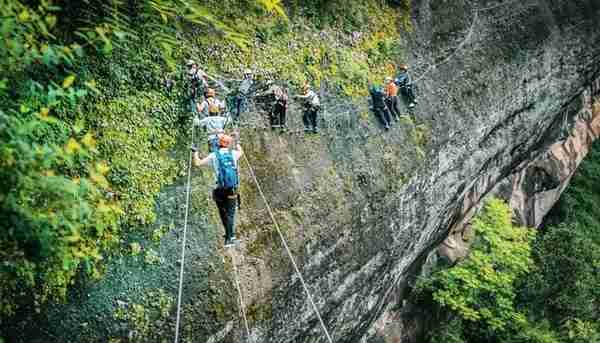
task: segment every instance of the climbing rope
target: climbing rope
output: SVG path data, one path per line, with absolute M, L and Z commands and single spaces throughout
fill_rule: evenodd
M 439 63 L 432 65 L 424 72 L 411 82 L 415 83 L 424 78 L 429 72 L 433 70 L 439 66 L 444 64 L 451 60 L 456 54 L 462 50 L 462 49 L 471 38 L 474 31 L 475 24 L 477 23 L 478 17 L 478 11 L 477 8 L 474 12 L 472 22 L 470 26 L 469 30 L 463 41 L 458 45 L 454 52 L 449 55 L 443 60 Z
M 190 154 L 188 170 L 186 190 L 186 196 L 185 209 L 184 220 L 183 235 L 181 252 L 180 269 L 179 278 L 178 295 L 177 308 L 176 319 L 175 338 L 174 342 L 178 343 L 179 339 L 180 320 L 182 295 L 185 259 L 185 255 L 187 234 L 188 219 L 190 202 L 191 184 L 191 178 L 193 155 L 193 153 L 190 149 Z M 195 129 L 193 125 L 192 127 L 191 142 L 190 147 L 194 142 L 194 135 Z
M 235 256 L 232 250 L 230 250 L 230 255 L 231 255 L 235 281 L 236 287 L 239 295 L 240 311 L 243 318 L 244 323 L 247 336 L 248 340 L 250 340 L 250 332 L 248 324 L 245 310 L 245 306 L 241 289 L 239 279 L 236 263 Z
M 307 297 L 318 319 L 322 329 L 329 343 L 333 343 L 333 341 L 316 305 L 311 294 L 290 250 L 288 245 L 267 199 L 250 163 L 245 154 L 242 154 L 243 157 L 249 169 L 251 177 L 256 185 L 260 195 L 264 202 L 268 212 L 290 260 L 299 279 L 300 280 Z

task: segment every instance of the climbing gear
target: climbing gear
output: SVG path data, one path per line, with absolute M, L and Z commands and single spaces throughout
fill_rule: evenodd
M 219 102 L 213 97 L 209 97 L 204 101 L 207 103 L 208 109 L 208 113 L 211 115 L 216 115 L 220 113 L 221 109 L 219 105 Z
M 187 234 L 188 220 L 190 205 L 191 181 L 192 164 L 194 151 L 194 128 L 192 127 L 191 141 L 192 149 L 190 152 L 187 180 L 186 191 L 185 210 L 184 219 L 183 236 L 181 246 L 181 252 L 180 267 L 178 291 L 176 322 L 175 335 L 175 343 L 178 343 L 179 339 L 179 335 L 181 315 L 181 306 L 183 285 L 183 281 L 185 261 L 185 255 Z
M 238 174 L 237 167 L 235 163 L 234 157 L 231 151 L 223 152 L 216 150 L 215 155 L 217 159 L 218 168 L 217 183 L 217 189 L 230 190 L 234 194 L 228 194 L 228 199 L 231 195 L 233 199 L 237 198 L 236 191 L 239 185 L 239 179 Z

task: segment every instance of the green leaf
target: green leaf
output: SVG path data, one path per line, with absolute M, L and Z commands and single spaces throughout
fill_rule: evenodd
M 71 86 L 74 82 L 76 78 L 76 76 L 74 75 L 70 75 L 64 79 L 62 83 L 62 88 L 65 89 L 71 87 Z

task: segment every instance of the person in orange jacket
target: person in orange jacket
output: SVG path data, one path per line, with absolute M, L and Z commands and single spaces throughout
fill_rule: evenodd
M 384 90 L 385 98 L 385 103 L 389 110 L 393 118 L 398 122 L 400 114 L 398 108 L 398 87 L 393 81 L 392 77 L 385 77 L 385 86 Z

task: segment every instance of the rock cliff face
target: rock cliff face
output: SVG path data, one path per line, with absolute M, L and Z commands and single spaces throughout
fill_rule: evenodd
M 557 198 L 600 130 L 598 106 L 593 112 L 592 99 L 600 93 L 600 2 L 591 0 L 450 1 L 413 0 L 413 30 L 404 42 L 418 87 L 419 103 L 412 120 L 408 115 L 392 130 L 385 134 L 367 114 L 366 103 L 352 104 L 331 97 L 325 104 L 321 136 L 284 135 L 244 129 L 244 147 L 334 342 L 387 342 L 396 337 L 408 337 L 411 329 L 402 326 L 399 317 L 407 284 L 427 258 L 447 237 L 442 253 L 453 259 L 465 254 L 460 247 L 468 237 L 468 220 L 486 195 L 495 193 L 507 196 L 523 224 L 536 226 Z M 327 342 L 285 253 L 249 173 L 248 165 L 242 164 L 242 209 L 239 231 L 242 242 L 233 259 L 220 248 L 221 230 L 208 195 L 210 178 L 201 172 L 194 175 L 191 221 L 184 288 L 182 337 L 184 342 L 240 342 L 245 338 L 234 284 L 232 262 L 237 268 L 254 342 Z M 155 252 L 163 262 L 139 265 L 139 256 L 112 261 L 104 281 L 80 288 L 70 305 L 51 308 L 48 325 L 34 330 L 23 324 L 20 340 L 31 342 L 97 341 L 121 337 L 134 341 L 170 341 L 174 324 L 171 317 L 145 315 L 143 310 L 162 306 L 143 296 L 162 288 L 171 300 L 176 292 L 181 221 L 175 220 L 174 229 L 164 236 Z M 177 185 L 165 190 L 158 204 L 161 224 L 183 217 L 184 187 Z M 300 127 L 298 109 L 291 108 L 292 126 Z M 147 304 L 141 309 L 132 304 Z

